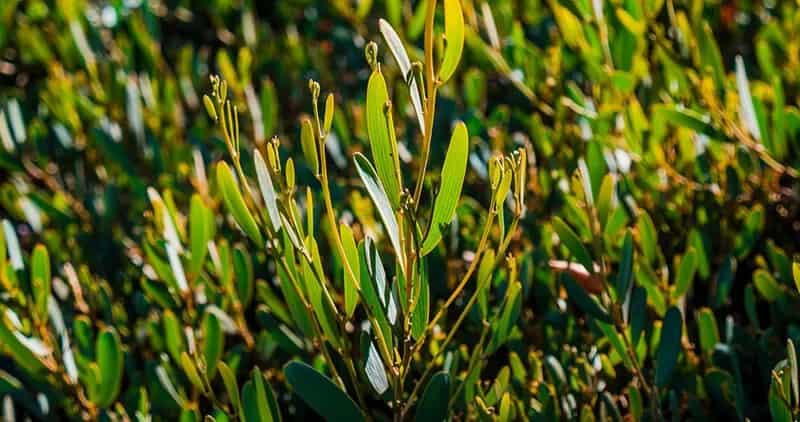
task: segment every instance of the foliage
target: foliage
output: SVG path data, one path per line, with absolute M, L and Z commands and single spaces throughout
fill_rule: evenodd
M 800 338 L 800 222 L 799 4 L 795 2 L 522 0 L 284 1 L 217 0 L 212 2 L 43 0 L 6 0 L 0 4 L 0 390 L 4 419 L 181 420 L 581 420 L 739 419 L 789 421 L 800 415 L 800 389 L 795 345 Z

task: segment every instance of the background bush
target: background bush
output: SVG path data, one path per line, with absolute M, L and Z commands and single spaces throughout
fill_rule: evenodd
M 6 0 L 0 3 L 0 246 L 0 394 L 6 419 L 200 420 L 351 419 L 647 420 L 712 418 L 792 421 L 800 403 L 794 340 L 798 339 L 800 109 L 800 7 L 796 1 L 590 0 L 442 1 L 436 3 L 430 53 L 438 73 L 460 29 L 464 31 L 463 52 L 453 75 L 437 89 L 432 131 L 426 137 L 410 99 L 409 81 L 431 82 L 424 64 L 404 75 L 381 33 L 380 17 L 398 32 L 412 62 L 425 63 L 426 1 L 156 1 Z M 443 232 L 424 259 L 418 246 L 393 247 L 390 228 L 368 187 L 372 165 L 407 235 Z M 436 200 L 459 192 L 447 188 L 445 161 L 461 130 L 464 121 L 469 155 L 453 222 Z M 370 134 L 370 115 L 383 124 L 382 101 L 370 109 L 367 85 L 378 64 L 387 84 L 396 139 Z M 283 230 L 277 230 L 257 167 L 256 150 L 276 187 Z M 389 187 L 394 165 L 375 149 L 393 147 L 403 192 Z M 460 4 L 464 23 L 447 29 L 444 5 Z M 410 306 L 402 264 L 410 259 L 411 289 L 428 299 Z M 403 324 L 386 322 L 393 299 Z M 367 259 L 377 253 L 385 265 L 386 278 Z M 291 272 L 304 281 L 295 292 Z M 348 268 L 360 271 L 355 285 Z

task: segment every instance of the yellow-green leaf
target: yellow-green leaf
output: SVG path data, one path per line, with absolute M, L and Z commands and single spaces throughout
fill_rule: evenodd
M 353 273 L 345 271 L 344 295 L 345 299 L 345 309 L 347 317 L 352 317 L 358 302 L 358 294 L 360 275 L 360 264 L 358 251 L 352 230 L 349 225 L 342 223 L 340 226 L 340 233 L 346 261 Z
M 466 126 L 463 122 L 459 122 L 454 129 L 447 152 L 441 174 L 441 182 L 439 191 L 434 203 L 433 212 L 427 234 L 422 246 L 422 255 L 429 253 L 436 245 L 441 238 L 441 227 L 448 224 L 453 218 L 459 201 L 466 171 L 469 151 L 468 134 Z
M 231 213 L 237 223 L 252 241 L 259 245 L 264 243 L 262 236 L 254 219 L 247 207 L 241 194 L 234 180 L 230 169 L 225 162 L 220 162 L 217 166 L 217 177 L 226 207 Z
M 398 153 L 394 129 L 389 118 L 391 114 L 390 105 L 386 83 L 378 65 L 370 76 L 367 89 L 366 108 L 367 129 L 372 157 L 378 175 L 393 208 L 397 208 L 399 204 L 400 190 L 401 189 Z
M 443 61 L 439 71 L 439 79 L 443 84 L 450 79 L 457 67 L 461 57 L 464 43 L 465 29 L 464 20 L 460 0 L 444 0 L 445 24 L 445 38 L 446 44 Z
M 51 274 L 49 253 L 44 245 L 38 244 L 34 249 L 31 260 L 31 279 L 33 290 L 36 309 L 36 314 L 40 321 L 44 322 L 47 318 L 47 306 L 51 288 Z

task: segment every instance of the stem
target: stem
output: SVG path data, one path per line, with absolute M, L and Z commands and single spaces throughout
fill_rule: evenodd
M 419 169 L 414 194 L 414 211 L 418 209 L 425 174 L 430 152 L 430 144 L 432 136 L 432 128 L 434 119 L 436 103 L 436 91 L 438 87 L 438 81 L 435 80 L 433 61 L 433 47 L 434 37 L 433 30 L 436 4 L 436 0 L 429 0 L 427 4 L 424 44 L 425 61 L 424 65 L 426 89 L 428 95 L 425 99 L 425 108 L 424 113 L 425 129 L 423 135 L 422 151 L 423 155 L 422 160 L 422 164 Z

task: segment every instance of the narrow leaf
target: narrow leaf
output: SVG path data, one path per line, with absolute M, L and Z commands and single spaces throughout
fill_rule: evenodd
M 460 0 L 444 0 L 445 26 L 445 39 L 446 43 L 443 62 L 439 70 L 439 78 L 442 84 L 447 82 L 453 74 L 457 67 L 461 57 L 464 43 L 465 29 L 464 20 Z
M 655 381 L 657 386 L 664 386 L 668 384 L 675 368 L 677 366 L 678 358 L 681 352 L 682 320 L 681 312 L 678 308 L 672 307 L 667 312 L 661 330 L 661 334 L 660 341 L 656 357 L 656 370 Z
M 427 234 L 422 246 L 422 256 L 427 254 L 434 248 L 441 238 L 441 228 L 450 223 L 454 216 L 460 197 L 465 176 L 469 153 L 468 136 L 466 125 L 462 122 L 458 122 L 453 132 L 447 152 L 441 174 L 441 180 L 439 192 L 435 200 L 433 212 Z
M 254 153 L 254 162 L 258 181 L 263 200 L 267 209 L 267 214 L 273 230 L 278 232 L 281 227 L 281 220 L 277 205 L 277 196 L 267 167 L 264 160 L 259 151 L 255 148 Z
M 263 245 L 264 241 L 256 223 L 245 203 L 241 193 L 237 187 L 230 169 L 225 162 L 220 162 L 217 166 L 217 177 L 226 207 L 233 216 L 236 222 L 252 241 L 259 245 Z M 246 184 L 246 181 L 241 182 Z
M 370 144 L 372 158 L 379 178 L 383 186 L 392 207 L 397 208 L 400 202 L 400 179 L 399 160 L 396 141 L 394 134 L 394 127 L 390 126 L 389 113 L 391 113 L 390 104 L 386 83 L 378 65 L 370 76 L 367 89 L 366 108 L 367 131 Z
M 386 231 L 400 263 L 401 267 L 404 268 L 404 255 L 401 247 L 399 229 L 397 221 L 391 205 L 380 179 L 378 178 L 375 170 L 368 160 L 361 153 L 355 153 L 354 159 L 358 172 L 372 200 L 375 205 L 382 220 Z

